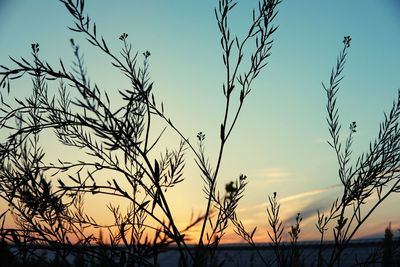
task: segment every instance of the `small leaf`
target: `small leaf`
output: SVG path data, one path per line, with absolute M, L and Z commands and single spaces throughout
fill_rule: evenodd
M 156 159 L 155 158 L 154 173 L 154 179 L 157 184 L 159 183 L 160 177 L 160 172 L 159 165 Z
M 107 52 L 108 54 L 109 50 L 103 37 L 101 39 L 104 47 L 103 47 L 106 52 Z

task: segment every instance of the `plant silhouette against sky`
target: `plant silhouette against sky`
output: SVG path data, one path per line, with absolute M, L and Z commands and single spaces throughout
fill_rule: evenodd
M 1 243 L 17 246 L 16 259 L 24 264 L 41 258 L 34 246 L 44 245 L 54 252 L 64 265 L 73 266 L 68 258 L 72 255 L 77 259 L 118 266 L 158 265 L 158 254 L 169 245 L 175 244 L 180 254 L 180 261 L 183 266 L 211 266 L 224 263 L 217 258 L 217 249 L 231 223 L 236 233 L 251 245 L 265 265 L 294 266 L 301 264 L 302 256 L 298 244 L 301 237 L 302 214 L 297 213 L 295 223 L 286 230 L 280 216 L 280 205 L 276 193 L 268 197 L 267 221 L 270 228 L 266 235 L 272 243 L 275 259 L 266 259 L 254 240 L 255 228 L 248 232 L 237 214 L 237 207 L 245 192 L 248 177 L 241 173 L 221 190 L 221 166 L 228 141 L 238 122 L 243 106 L 252 90 L 253 83 L 266 66 L 272 51 L 273 37 L 277 29 L 274 23 L 281 0 L 261 0 L 251 15 L 251 22 L 245 33 L 234 33 L 230 28 L 231 14 L 237 3 L 232 0 L 219 0 L 215 13 L 222 51 L 224 78 L 221 90 L 223 97 L 223 110 L 219 127 L 219 141 L 217 153 L 212 157 L 206 153 L 207 140 L 214 137 L 200 131 L 195 138 L 185 135 L 169 116 L 155 93 L 150 75 L 151 51 L 133 51 L 127 32 L 118 36 L 121 47 L 117 53 L 102 36 L 94 21 L 86 12 L 84 0 L 60 0 L 74 20 L 70 31 L 83 37 L 96 49 L 106 56 L 113 66 L 129 83 L 130 88 L 117 91 L 123 105 L 115 106 L 110 96 L 115 94 L 89 79 L 79 44 L 74 38 L 69 40 L 75 60 L 70 68 L 61 59 L 56 67 L 41 58 L 39 44 L 31 43 L 31 60 L 11 58 L 13 67 L 1 65 L 0 75 L 1 99 L 0 128 L 6 137 L 0 144 L 0 197 L 9 205 L 2 214 Z M 317 229 L 320 234 L 320 245 L 317 262 L 318 266 L 333 266 L 339 263 L 341 255 L 364 223 L 388 196 L 399 191 L 400 137 L 398 122 L 400 114 L 400 95 L 380 126 L 379 134 L 366 153 L 360 155 L 353 165 L 352 156 L 352 145 L 357 126 L 351 121 L 347 138 L 342 138 L 337 97 L 351 38 L 346 36 L 328 83 L 323 85 L 327 98 L 327 123 L 331 139 L 328 143 L 335 153 L 338 165 L 338 177 L 344 192 L 333 202 L 330 211 L 318 211 Z M 183 181 L 187 156 L 193 156 L 203 181 L 202 192 L 206 199 L 203 213 L 191 219 L 184 228 L 178 225 L 168 196 Z M 92 217 L 85 210 L 85 202 L 88 197 L 108 196 L 111 200 L 107 207 L 113 223 L 104 223 Z M 48 158 L 48 136 L 56 137 L 58 143 L 79 155 L 73 160 Z M 13 98 L 13 81 L 27 77 L 33 81 L 30 96 Z M 162 141 L 166 130 L 172 130 L 180 145 L 164 147 Z M 332 232 L 334 244 L 328 258 L 323 256 L 323 245 L 328 231 Z M 290 245 L 283 242 L 284 234 L 288 234 Z M 100 230 L 98 235 L 93 233 L 93 229 Z M 122 200 L 127 206 L 117 205 Z

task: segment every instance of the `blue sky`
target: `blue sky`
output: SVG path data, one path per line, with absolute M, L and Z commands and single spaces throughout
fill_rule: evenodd
M 249 178 L 246 194 L 239 208 L 248 226 L 265 226 L 266 218 L 265 210 L 267 195 L 276 191 L 281 199 L 284 219 L 290 219 L 298 212 L 315 215 L 317 209 L 325 209 L 339 192 L 335 155 L 326 142 L 329 138 L 325 118 L 325 96 L 320 82 L 328 82 L 330 71 L 342 46 L 342 37 L 349 34 L 353 38 L 345 70 L 345 75 L 338 98 L 343 130 L 353 121 L 357 121 L 358 129 L 354 146 L 354 156 L 366 151 L 369 143 L 376 135 L 384 111 L 388 111 L 400 85 L 399 73 L 400 51 L 400 3 L 395 0 L 339 0 L 335 1 L 307 0 L 287 0 L 282 2 L 276 23 L 279 27 L 269 63 L 253 86 L 253 90 L 246 103 L 237 126 L 228 143 L 221 174 L 220 188 L 241 173 L 247 174 Z M 126 31 L 135 49 L 141 52 L 149 50 L 151 74 L 159 100 L 163 100 L 167 114 L 184 133 L 194 141 L 198 131 L 206 132 L 206 149 L 213 164 L 217 152 L 220 122 L 223 114 L 223 102 L 222 85 L 224 72 L 218 30 L 213 11 L 217 1 L 185 1 L 181 0 L 161 1 L 129 1 L 125 0 L 113 5 L 108 1 L 87 1 L 87 11 L 96 22 L 98 29 L 115 52 L 121 47 L 117 36 Z M 62 3 L 52 0 L 34 1 L 22 0 L 18 1 L 4 0 L 0 2 L 0 65 L 11 65 L 8 55 L 29 57 L 31 43 L 39 42 L 42 58 L 55 65 L 61 56 L 67 63 L 72 61 L 69 39 L 73 37 L 81 46 L 91 79 L 110 94 L 127 85 L 102 54 L 91 48 L 84 38 L 66 29 L 73 24 Z M 205 200 L 201 190 L 202 182 L 191 155 L 187 154 L 186 180 L 170 198 L 176 204 L 176 213 L 183 223 L 192 211 L 200 212 Z M 400 214 L 390 213 L 399 199 L 394 195 L 365 226 L 362 236 L 383 231 L 388 222 L 400 223 Z M 252 8 L 258 2 L 253 0 L 241 0 L 235 8 L 231 18 L 232 32 L 242 36 L 250 22 Z M 304 221 L 304 238 L 314 238 L 316 233 L 314 218 Z M 20 96 L 30 91 L 29 84 L 22 83 L 14 88 Z M 176 145 L 180 140 L 169 131 L 164 144 Z M 119 95 L 113 94 L 116 101 Z

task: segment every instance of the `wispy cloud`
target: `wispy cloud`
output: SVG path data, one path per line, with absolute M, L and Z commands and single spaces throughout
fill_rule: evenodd
M 317 189 L 301 193 L 284 198 L 280 200 L 281 203 L 288 202 L 300 199 L 307 198 L 321 194 L 332 190 L 341 186 L 340 184 L 336 184 L 331 186 L 319 189 Z
M 273 183 L 285 181 L 290 178 L 291 174 L 291 172 L 283 168 L 279 167 L 271 167 L 273 168 L 269 168 L 261 169 L 255 172 L 255 176 L 259 179 L 256 180 L 261 181 L 267 183 Z
M 328 213 L 334 200 L 341 194 L 342 184 L 335 184 L 330 186 L 319 188 L 285 197 L 280 199 L 278 191 L 278 201 L 281 205 L 280 216 L 285 227 L 285 232 L 287 232 L 289 228 L 295 221 L 296 216 L 298 212 L 301 214 L 302 220 L 301 224 L 302 232 L 302 240 L 314 240 L 320 238 L 319 233 L 315 228 L 315 224 L 317 220 L 317 212 Z M 239 217 L 252 219 L 245 220 L 245 224 L 248 229 L 252 229 L 252 227 L 259 226 L 261 230 L 257 234 L 256 239 L 263 242 L 267 241 L 265 234 L 265 231 L 269 229 L 266 223 L 267 214 L 266 209 L 269 204 L 265 201 L 249 207 L 238 209 Z M 381 237 L 385 228 L 387 225 L 387 221 L 378 224 L 370 223 L 362 228 L 356 236 L 356 238 L 368 238 Z M 392 224 L 392 229 L 398 229 L 400 226 Z M 331 232 L 327 233 L 327 238 L 332 238 Z
M 259 171 L 259 175 L 263 177 L 270 178 L 279 178 L 286 177 L 290 176 L 290 172 L 282 168 L 276 167 L 272 168 L 269 168 L 263 169 Z
M 297 213 L 301 213 L 302 221 L 301 226 L 304 231 L 302 231 L 302 237 L 308 240 L 319 238 L 318 233 L 315 228 L 315 224 L 317 216 L 317 211 L 324 212 L 329 211 L 330 208 L 334 200 L 340 193 L 341 185 L 338 184 L 333 185 L 304 192 L 282 198 L 279 197 L 279 191 L 278 194 L 278 201 L 281 205 L 280 212 L 280 217 L 285 225 L 285 229 L 294 223 Z M 265 224 L 267 216 L 266 209 L 268 205 L 267 201 L 256 204 L 249 207 L 238 209 L 239 217 L 245 218 L 250 217 L 253 219 L 246 222 L 245 226 L 250 228 L 256 226 L 265 227 L 261 229 L 268 229 L 268 225 Z M 258 234 L 256 239 L 265 242 L 265 236 L 262 234 Z
M 338 189 L 342 186 L 339 184 L 334 185 L 297 194 L 280 199 L 278 194 L 278 202 L 282 205 L 281 212 L 281 218 L 285 221 L 293 221 L 298 212 L 300 212 L 304 222 L 308 217 L 316 216 L 317 210 L 322 211 L 329 209 L 336 194 L 335 189 Z M 267 202 L 263 202 L 256 205 L 249 207 L 238 209 L 238 212 L 252 214 L 252 216 L 258 219 L 261 218 L 265 218 L 266 214 Z
M 337 194 L 336 189 L 342 188 L 340 184 L 336 184 L 330 186 L 301 193 L 284 198 L 279 201 L 282 203 L 288 203 L 298 207 L 299 211 L 302 214 L 303 220 L 311 216 L 315 215 L 317 210 L 324 211 L 330 207 L 334 198 Z M 289 220 L 294 218 L 295 216 L 292 215 L 293 218 L 288 218 Z

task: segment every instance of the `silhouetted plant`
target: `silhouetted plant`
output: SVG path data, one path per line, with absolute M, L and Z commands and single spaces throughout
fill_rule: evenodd
M 272 196 L 268 196 L 269 207 L 267 207 L 267 211 L 268 225 L 270 229 L 267 234 L 274 253 L 274 259 L 269 259 L 265 257 L 253 239 L 253 237 L 258 227 L 255 227 L 250 233 L 246 231 L 245 227 L 235 213 L 231 220 L 236 228 L 235 232 L 245 240 L 256 252 L 263 265 L 268 266 L 276 266 L 280 267 L 291 266 L 302 266 L 301 252 L 298 246 L 298 242 L 301 230 L 300 224 L 302 220 L 298 212 L 296 216 L 294 225 L 290 226 L 289 231 L 287 232 L 289 240 L 289 246 L 283 242 L 285 227 L 280 217 L 280 205 L 277 198 L 277 194 L 275 191 Z
M 289 233 L 288 231 L 290 238 L 291 249 L 290 262 L 290 266 L 300 266 L 301 264 L 301 258 L 300 260 L 301 253 L 300 249 L 298 246 L 298 242 L 300 235 L 301 230 L 300 225 L 302 218 L 300 217 L 300 213 L 297 213 L 295 220 L 295 224 L 291 226 Z
M 131 88 L 118 92 L 125 105 L 113 107 L 107 92 L 90 82 L 78 44 L 70 40 L 75 60 L 71 71 L 61 62 L 58 70 L 39 57 L 39 44 L 31 44 L 33 61 L 12 59 L 15 67 L 0 66 L 0 85 L 10 93 L 12 81 L 26 75 L 32 78 L 33 86 L 32 95 L 24 99 L 15 99 L 15 103 L 5 100 L 5 94 L 1 93 L 0 128 L 10 133 L 0 145 L 0 197 L 10 205 L 0 216 L 2 223 L 0 230 L 0 254 L 11 258 L 10 264 L 20 265 L 51 264 L 58 266 L 149 266 L 158 264 L 158 254 L 171 244 L 177 245 L 182 266 L 223 265 L 217 255 L 217 248 L 231 222 L 236 232 L 255 248 L 264 265 L 291 266 L 303 265 L 298 245 L 301 219 L 299 212 L 289 230 L 290 250 L 285 249 L 282 241 L 284 229 L 276 193 L 268 197 L 267 219 L 270 229 L 267 233 L 275 254 L 275 259 L 271 261 L 263 256 L 253 239 L 257 228 L 248 232 L 236 213 L 237 206 L 244 193 L 247 182 L 245 174 L 227 184 L 223 193 L 218 190 L 218 180 L 226 144 L 236 124 L 244 103 L 252 88 L 252 83 L 267 63 L 273 44 L 272 36 L 277 28 L 273 23 L 280 0 L 262 0 L 253 12 L 252 21 L 244 38 L 240 39 L 229 30 L 229 17 L 236 4 L 233 0 L 219 0 L 215 13 L 220 34 L 226 78 L 222 86 L 224 109 L 220 126 L 219 147 L 214 164 L 210 163 L 205 151 L 205 134 L 199 131 L 196 144 L 192 143 L 165 113 L 163 103 L 156 100 L 149 74 L 150 52 L 134 52 L 125 32 L 119 36 L 122 47 L 120 53 L 114 53 L 99 34 L 95 22 L 85 13 L 84 0 L 60 0 L 74 19 L 73 31 L 84 36 L 88 42 L 110 59 L 112 65 L 128 79 Z M 368 152 L 360 155 L 352 166 L 352 145 L 357 126 L 355 122 L 350 123 L 348 137 L 342 142 L 337 97 L 351 39 L 347 35 L 328 84 L 323 86 L 327 96 L 327 122 L 331 139 L 328 143 L 335 152 L 338 164 L 338 177 L 343 187 L 343 194 L 333 202 L 330 210 L 325 213 L 318 211 L 317 229 L 321 235 L 317 266 L 333 266 L 340 263 L 341 255 L 365 221 L 389 195 L 400 191 L 400 128 L 397 123 L 400 116 L 400 93 L 391 110 L 385 117 L 376 140 L 370 144 Z M 207 201 L 204 213 L 188 223 L 187 227 L 179 229 L 165 194 L 184 180 L 185 153 L 189 150 L 193 155 L 204 182 L 203 190 Z M 113 218 L 113 223 L 108 225 L 97 221 L 86 213 L 84 199 L 87 194 L 111 196 L 125 200 L 129 205 L 125 212 L 119 206 L 110 203 L 107 207 Z M 42 135 L 54 133 L 61 145 L 85 152 L 86 160 L 46 162 Z M 175 149 L 159 147 L 164 131 L 155 133 L 153 123 L 161 123 L 173 130 L 181 141 Z M 390 227 L 385 234 L 383 265 L 393 264 Z M 323 257 L 323 245 L 329 229 L 334 239 L 333 248 L 328 258 Z M 198 224 L 202 226 L 199 235 L 195 237 L 196 246 L 192 250 L 188 245 L 188 231 Z M 39 252 L 38 247 L 55 252 L 55 258 L 51 261 Z M 47 83 L 58 82 L 58 92 L 52 92 Z M 6 217 L 13 218 L 16 227 L 5 226 Z M 250 42 L 256 45 L 252 54 L 245 53 Z M 87 230 L 100 228 L 98 238 Z M 155 150 L 164 151 L 158 158 L 153 155 Z M 109 173 L 106 180 L 100 178 L 105 172 Z M 74 264 L 68 259 L 72 256 L 76 258 Z M 246 56 L 250 64 L 243 63 Z M 11 253 L 10 245 L 16 249 Z
M 215 14 L 221 35 L 221 44 L 223 51 L 223 60 L 226 71 L 226 80 L 223 85 L 223 91 L 225 98 L 225 111 L 220 129 L 220 148 L 218 153 L 217 162 L 213 170 L 204 156 L 204 136 L 199 138 L 199 153 L 196 161 L 203 175 L 202 177 L 206 184 L 204 189 L 208 201 L 199 239 L 199 244 L 195 259 L 199 254 L 199 249 L 202 249 L 203 245 L 209 246 L 212 244 L 217 244 L 223 234 L 226 227 L 223 226 L 232 215 L 228 216 L 217 216 L 217 223 L 211 223 L 209 217 L 213 203 L 218 207 L 224 207 L 225 197 L 220 197 L 216 190 L 217 180 L 222 160 L 225 145 L 236 123 L 244 102 L 251 90 L 252 83 L 267 63 L 266 61 L 270 55 L 273 41 L 271 38 L 277 27 L 271 24 L 277 14 L 276 9 L 280 2 L 279 0 L 268 0 L 259 2 L 258 12 L 253 11 L 253 20 L 248 32 L 241 42 L 237 36 L 232 36 L 229 29 L 228 20 L 231 10 L 237 3 L 231 0 L 220 0 L 218 6 L 215 10 Z M 254 53 L 249 58 L 251 63 L 249 68 L 240 74 L 246 45 L 252 40 L 255 42 L 256 48 Z M 240 88 L 238 107 L 232 112 L 232 108 L 233 94 L 236 88 Z M 208 223 L 211 229 L 208 235 L 206 244 L 203 239 Z M 229 114 L 233 114 L 231 121 L 229 123 Z
M 118 92 L 124 104 L 120 107 L 113 107 L 107 92 L 102 90 L 89 79 L 79 47 L 74 40 L 70 40 L 75 59 L 72 70 L 68 70 L 61 59 L 59 69 L 51 65 L 39 57 L 39 44 L 32 44 L 32 62 L 23 58 L 19 60 L 11 58 L 15 67 L 2 66 L 0 84 L 10 94 L 12 81 L 28 74 L 33 80 L 32 96 L 24 99 L 15 99 L 15 104 L 5 100 L 5 93 L 1 94 L 0 128 L 10 133 L 5 141 L 0 144 L 0 197 L 9 204 L 9 209 L 1 216 L 11 215 L 17 226 L 13 228 L 1 227 L 2 240 L 13 244 L 18 250 L 18 258 L 38 257 L 34 246 L 45 246 L 56 253 L 56 259 L 67 266 L 72 266 L 69 257 L 75 255 L 76 265 L 117 265 L 138 266 L 156 265 L 159 252 L 173 242 L 178 248 L 183 266 L 193 265 L 198 266 L 211 264 L 218 261 L 214 259 L 215 251 L 228 226 L 229 221 L 237 223 L 235 210 L 246 186 L 246 176 L 242 175 L 227 186 L 224 195 L 217 191 L 218 178 L 225 147 L 239 116 L 244 102 L 251 90 L 252 83 L 267 63 L 273 43 L 272 36 L 277 28 L 272 23 L 276 16 L 279 0 L 260 0 L 257 11 L 253 11 L 252 22 L 245 37 L 241 40 L 229 31 L 228 16 L 237 3 L 231 0 L 220 0 L 215 12 L 220 33 L 226 76 L 222 89 L 226 101 L 220 131 L 220 145 L 215 165 L 209 163 L 205 151 L 205 133 L 199 133 L 197 147 L 177 128 L 164 112 L 164 104 L 156 101 L 149 73 L 150 52 L 134 52 L 125 32 L 119 36 L 123 49 L 115 54 L 100 35 L 96 26 L 90 16 L 85 14 L 85 0 L 60 0 L 74 19 L 72 31 L 83 35 L 87 41 L 111 60 L 111 64 L 127 78 L 131 88 Z M 184 156 L 188 149 L 193 154 L 205 183 L 204 190 L 207 201 L 204 214 L 194 219 L 183 229 L 178 228 L 165 193 L 182 182 L 185 163 Z M 107 226 L 86 214 L 84 200 L 87 194 L 109 196 L 125 200 L 129 203 L 127 211 L 123 212 L 119 206 L 110 203 L 108 208 L 115 222 Z M 49 163 L 44 159 L 46 146 L 40 137 L 52 132 L 61 145 L 86 153 L 85 160 L 68 161 L 63 159 Z M 155 133 L 152 124 L 161 122 L 173 130 L 182 141 L 176 149 L 167 148 L 159 157 L 154 157 L 152 151 L 162 150 L 159 144 L 164 132 Z M 187 232 L 198 223 L 202 225 L 195 250 L 189 249 Z M 103 241 L 103 233 L 97 237 L 87 230 L 94 228 L 103 229 L 108 235 L 107 243 Z M 250 41 L 256 45 L 253 54 L 244 55 Z M 58 92 L 52 92 L 48 84 L 58 80 Z M 247 57 L 251 64 L 243 65 L 243 59 Z M 106 180 L 99 178 L 107 172 Z
M 394 244 L 393 233 L 391 229 L 391 224 L 389 224 L 389 225 L 385 230 L 384 238 L 382 246 L 383 248 L 382 262 L 382 266 L 386 267 L 390 266 L 394 266 Z
M 269 238 L 273 245 L 277 266 L 282 266 L 285 260 L 284 258 L 282 244 L 281 244 L 283 236 L 284 227 L 280 217 L 280 205 L 277 200 L 277 194 L 278 193 L 274 192 L 272 197 L 268 195 L 268 199 L 270 207 L 267 210 L 268 224 L 271 229 L 271 232 L 267 232 Z
M 327 142 L 335 151 L 339 167 L 338 175 L 343 187 L 343 194 L 333 202 L 331 208 L 327 214 L 318 211 L 318 218 L 316 226 L 321 236 L 317 262 L 318 266 L 333 266 L 340 263 L 340 256 L 354 236 L 367 219 L 390 194 L 400 192 L 400 156 L 400 129 L 397 122 L 400 117 L 400 92 L 389 114 L 385 114 L 384 120 L 381 124 L 377 139 L 369 147 L 369 151 L 360 155 L 354 166 L 350 166 L 351 162 L 353 136 L 356 132 L 356 122 L 350 123 L 348 138 L 342 143 L 340 134 L 341 126 L 339 119 L 339 111 L 337 107 L 337 95 L 340 83 L 343 78 L 342 74 L 351 40 L 350 36 L 345 36 L 343 42 L 344 46 L 338 57 L 336 66 L 332 69 L 329 86 L 323 85 L 328 100 L 327 107 L 327 117 L 328 127 L 332 140 Z M 334 239 L 334 243 L 329 259 L 323 259 L 322 252 L 325 235 L 331 226 Z M 300 218 L 298 214 L 297 223 L 291 229 L 291 241 L 297 241 L 296 234 L 300 230 L 299 226 Z M 268 212 L 269 223 L 273 229 L 277 222 L 276 215 L 271 207 L 272 212 Z M 271 206 L 279 211 L 279 205 L 270 199 Z M 275 237 L 270 237 L 273 243 L 277 244 Z M 366 208 L 366 203 L 373 204 Z
M 323 85 L 328 101 L 326 106 L 328 127 L 332 140 L 327 142 L 335 152 L 339 166 L 338 175 L 343 187 L 343 195 L 335 200 L 327 214 L 317 211 L 318 218 L 316 226 L 320 234 L 320 242 L 316 264 L 320 266 L 333 266 L 340 263 L 341 254 L 367 219 L 389 195 L 400 191 L 400 129 L 398 122 L 400 115 L 400 90 L 389 114 L 384 113 L 384 120 L 380 125 L 378 137 L 369 147 L 369 151 L 360 155 L 354 166 L 350 166 L 351 161 L 353 137 L 356 132 L 356 122 L 350 123 L 348 137 L 342 143 L 340 133 L 341 127 L 337 105 L 337 95 L 343 76 L 344 67 L 351 40 L 351 36 L 345 36 L 343 42 L 343 48 L 338 57 L 336 65 L 332 70 L 328 86 Z M 282 223 L 279 218 L 280 206 L 276 199 L 276 192 L 269 199 L 270 208 L 267 208 L 268 222 L 272 232 L 267 232 L 273 246 L 275 254 L 275 262 L 277 266 L 284 266 L 288 264 L 297 266 L 302 265 L 297 245 L 300 229 L 300 213 L 296 218 L 296 224 L 292 226 L 289 232 L 292 249 L 292 254 L 290 258 L 284 257 L 281 243 L 283 230 Z M 251 245 L 257 249 L 253 237 L 256 228 L 249 234 L 238 218 L 234 217 L 236 221 L 237 233 Z M 333 249 L 331 249 L 329 259 L 323 258 L 324 242 L 328 229 L 332 226 L 332 233 L 334 238 Z M 265 265 L 270 265 L 259 252 L 260 257 Z M 365 264 L 375 263 L 375 254 L 371 261 L 368 260 Z M 367 207 L 367 202 L 373 206 Z
M 336 153 L 339 169 L 338 174 L 343 187 L 343 195 L 333 203 L 330 212 L 326 215 L 319 213 L 318 228 L 321 232 L 326 231 L 328 223 L 333 223 L 332 233 L 335 240 L 333 252 L 327 263 L 331 266 L 340 259 L 340 255 L 366 220 L 390 194 L 399 192 L 400 186 L 400 160 L 399 156 L 400 148 L 400 129 L 397 122 L 400 117 L 400 92 L 389 114 L 385 114 L 384 120 L 380 125 L 379 134 L 375 141 L 370 144 L 368 152 L 360 155 L 355 164 L 351 166 L 351 161 L 353 136 L 356 132 L 356 122 L 350 123 L 349 134 L 344 144 L 341 140 L 340 130 L 339 111 L 336 104 L 340 83 L 343 78 L 342 73 L 347 55 L 347 51 L 350 46 L 351 38 L 347 35 L 343 41 L 344 46 L 338 58 L 336 66 L 332 71 L 330 79 L 329 86 L 323 85 L 328 98 L 327 109 L 328 114 L 327 121 L 332 141 L 328 142 Z M 366 203 L 373 204 L 366 208 Z

